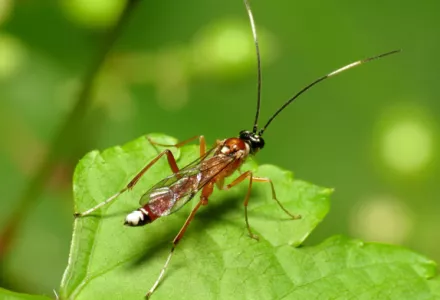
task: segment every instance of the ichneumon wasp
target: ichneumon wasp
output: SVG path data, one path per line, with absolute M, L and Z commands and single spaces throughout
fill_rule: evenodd
M 193 209 L 173 241 L 171 250 L 158 277 L 146 295 L 148 299 L 155 290 L 162 279 L 169 264 L 175 249 L 200 207 L 208 204 L 208 200 L 216 185 L 219 190 L 227 190 L 247 179 L 249 180 L 248 189 L 244 199 L 244 211 L 246 226 L 250 236 L 255 239 L 259 238 L 252 232 L 248 219 L 248 205 L 253 182 L 263 182 L 271 184 L 272 197 L 283 211 L 293 219 L 298 219 L 302 216 L 290 213 L 277 198 L 273 183 L 269 178 L 255 177 L 251 171 L 246 171 L 242 173 L 229 184 L 225 185 L 224 180 L 240 168 L 249 155 L 254 155 L 264 147 L 265 143 L 262 137 L 266 129 L 281 112 L 302 94 L 315 85 L 324 80 L 356 66 L 393 54 L 400 52 L 400 50 L 396 50 L 354 62 L 321 77 L 306 86 L 282 105 L 269 119 L 263 127 L 258 128 L 261 98 L 261 73 L 260 52 L 255 23 L 248 0 L 244 0 L 245 7 L 250 21 L 257 58 L 257 103 L 255 119 L 252 131 L 242 130 L 238 136 L 217 141 L 213 147 L 207 150 L 204 136 L 196 136 L 174 145 L 163 145 L 150 140 L 153 145 L 173 147 L 180 147 L 199 138 L 200 145 L 200 157 L 183 168 L 179 168 L 171 151 L 167 150 L 163 151 L 144 167 L 123 189 L 104 201 L 82 213 L 75 213 L 75 217 L 82 217 L 90 214 L 105 205 L 115 200 L 118 196 L 134 187 L 140 179 L 161 157 L 166 155 L 172 174 L 151 187 L 140 199 L 141 207 L 127 215 L 124 225 L 133 226 L 142 226 L 150 223 L 161 217 L 174 213 L 181 208 L 194 197 L 201 190 L 200 199 Z

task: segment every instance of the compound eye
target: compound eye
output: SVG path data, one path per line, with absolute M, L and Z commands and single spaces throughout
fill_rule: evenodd
M 249 133 L 251 132 L 245 130 L 241 130 L 243 131 L 240 131 L 239 135 L 241 139 L 245 139 L 249 137 Z
M 259 138 L 256 138 L 252 140 L 253 144 L 254 147 L 257 148 L 262 149 L 264 146 L 264 140 L 262 138 L 258 137 Z

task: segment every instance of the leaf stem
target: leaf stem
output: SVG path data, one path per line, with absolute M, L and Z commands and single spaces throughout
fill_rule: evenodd
M 2 261 L 10 248 L 14 237 L 20 225 L 31 210 L 31 206 L 35 205 L 40 195 L 44 190 L 45 184 L 49 179 L 58 160 L 62 149 L 70 146 L 76 133 L 77 126 L 82 120 L 88 110 L 91 103 L 91 95 L 97 75 L 106 60 L 111 49 L 117 39 L 120 35 L 124 26 L 127 22 L 139 0 L 127 0 L 126 4 L 118 20 L 112 28 L 107 32 L 94 60 L 93 60 L 85 74 L 84 80 L 84 84 L 78 96 L 76 103 L 55 136 L 47 153 L 39 167 L 31 179 L 27 187 L 16 202 L 19 202 L 8 220 L 0 235 L 0 262 Z

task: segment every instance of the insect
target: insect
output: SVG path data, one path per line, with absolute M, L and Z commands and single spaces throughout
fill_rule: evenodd
M 170 262 L 175 249 L 200 207 L 208 204 L 208 200 L 216 185 L 219 190 L 227 190 L 237 185 L 245 180 L 249 180 L 247 192 L 244 199 L 244 212 L 246 227 L 251 238 L 258 239 L 251 229 L 248 219 L 248 205 L 253 182 L 262 182 L 270 184 L 272 197 L 281 209 L 293 219 L 298 219 L 302 216 L 290 213 L 277 198 L 273 183 L 269 178 L 257 177 L 250 171 L 243 172 L 229 184 L 225 185 L 224 180 L 238 170 L 250 155 L 254 155 L 266 145 L 262 136 L 268 127 L 277 116 L 299 96 L 318 83 L 339 73 L 367 62 L 400 52 L 397 50 L 385 53 L 349 64 L 313 81 L 284 103 L 269 119 L 263 127 L 258 128 L 261 98 L 261 68 L 259 44 L 254 19 L 248 0 L 244 0 L 245 7 L 250 21 L 257 58 L 257 103 L 255 119 L 252 131 L 242 130 L 238 136 L 217 141 L 213 147 L 207 150 L 204 136 L 196 136 L 174 145 L 166 145 L 150 140 L 153 145 L 176 147 L 180 147 L 199 138 L 200 147 L 200 157 L 183 168 L 179 168 L 175 158 L 170 150 L 163 151 L 144 167 L 123 189 L 104 201 L 82 213 L 75 213 L 75 217 L 82 217 L 90 214 L 105 205 L 115 200 L 118 196 L 134 187 L 140 179 L 161 157 L 165 156 L 172 171 L 171 175 L 163 179 L 153 186 L 141 197 L 140 202 L 141 207 L 127 215 L 124 223 L 129 226 L 142 226 L 150 223 L 161 217 L 169 215 L 179 210 L 199 192 L 201 192 L 200 198 L 173 241 L 170 252 L 158 277 L 146 295 L 148 299 L 156 289 L 161 281 Z

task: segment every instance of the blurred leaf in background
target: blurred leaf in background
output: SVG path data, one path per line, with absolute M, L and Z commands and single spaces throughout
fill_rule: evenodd
M 263 65 L 262 122 L 282 103 L 306 84 L 329 71 L 355 60 L 398 48 L 405 50 L 398 56 L 367 65 L 332 79 L 305 95 L 277 119 L 266 133 L 266 146 L 257 159 L 294 171 L 298 177 L 322 186 L 335 187 L 331 213 L 305 243 L 318 244 L 330 235 L 343 233 L 367 240 L 402 244 L 439 261 L 438 236 L 439 221 L 438 180 L 440 173 L 438 116 L 440 112 L 437 87 L 438 58 L 438 14 L 440 3 L 432 0 L 419 4 L 409 1 L 370 2 L 368 6 L 348 0 L 330 2 L 252 1 L 253 9 L 260 34 Z M 252 38 L 242 0 L 213 1 L 196 0 L 191 2 L 141 1 L 123 31 L 96 82 L 91 107 L 77 128 L 80 137 L 59 152 L 55 169 L 42 195 L 35 195 L 34 205 L 23 208 L 30 213 L 20 224 L 11 249 L 1 261 L 1 286 L 18 291 L 51 295 L 58 285 L 67 261 L 72 228 L 72 172 L 79 158 L 89 151 L 123 143 L 149 132 L 164 132 L 182 139 L 203 133 L 209 142 L 237 134 L 239 130 L 251 128 L 254 115 L 256 78 Z M 103 35 L 113 26 L 125 4 L 123 0 L 101 1 L 23 1 L 1 0 L 0 5 L 0 167 L 0 228 L 4 227 L 8 218 L 17 207 L 17 201 L 49 149 L 54 136 L 70 111 L 82 86 L 85 71 L 92 61 Z

